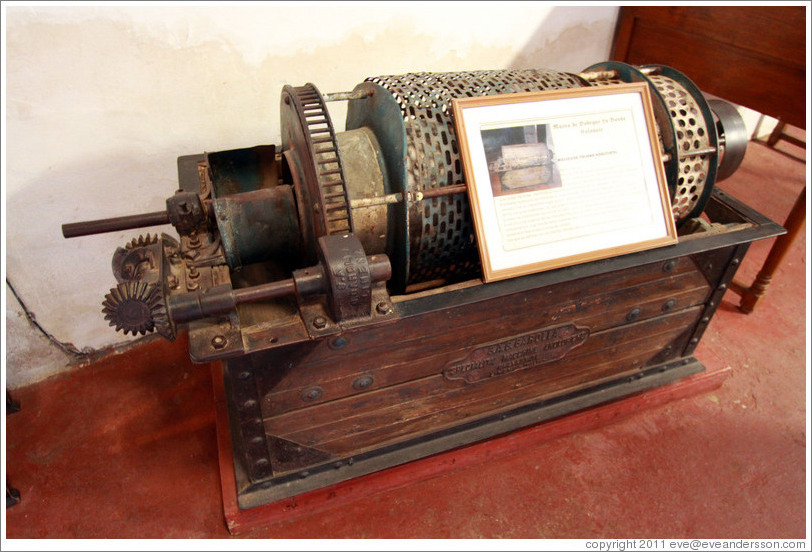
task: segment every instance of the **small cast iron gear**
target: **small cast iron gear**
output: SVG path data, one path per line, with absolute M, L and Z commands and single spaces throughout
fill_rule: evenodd
M 171 322 L 167 310 L 165 301 L 161 299 L 155 305 L 152 310 L 152 316 L 154 323 L 156 332 L 163 337 L 171 342 L 175 339 L 176 335 L 174 327 Z
M 119 284 L 110 290 L 102 304 L 106 320 L 118 331 L 122 331 L 126 336 L 130 331 L 134 335 L 139 334 L 144 335 L 155 330 L 157 326 L 164 331 L 170 326 L 162 295 L 157 285 L 140 282 L 128 281 Z
M 151 236 L 148 232 L 146 236 L 140 235 L 136 238 L 132 239 L 131 242 L 127 243 L 125 247 L 129 250 L 140 247 L 144 247 L 158 243 L 158 235 Z

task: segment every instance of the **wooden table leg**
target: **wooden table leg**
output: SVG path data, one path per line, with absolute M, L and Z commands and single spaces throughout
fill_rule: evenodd
M 804 225 L 806 216 L 806 188 L 804 187 L 784 224 L 787 233 L 777 238 L 766 259 L 763 266 L 750 287 L 745 287 L 735 283 L 731 286 L 731 290 L 741 295 L 740 310 L 747 314 L 751 313 L 762 296 L 764 296 L 775 272 L 791 246 L 795 238 Z
M 781 138 L 786 125 L 783 121 L 779 120 L 768 138 L 767 143 L 772 148 Z

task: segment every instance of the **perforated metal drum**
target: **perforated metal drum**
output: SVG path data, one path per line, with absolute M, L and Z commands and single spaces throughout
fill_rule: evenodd
M 719 142 L 713 115 L 701 92 L 687 77 L 672 68 L 656 65 L 637 67 L 617 62 L 606 62 L 590 66 L 587 71 L 612 72 L 618 76 L 610 79 L 596 79 L 593 84 L 599 85 L 617 82 L 646 82 L 649 86 L 655 109 L 655 116 L 666 162 L 666 172 L 674 217 L 678 224 L 701 213 L 713 187 L 716 177 L 719 158 Z
M 464 183 L 464 179 L 450 102 L 456 98 L 579 87 L 589 84 L 579 76 L 550 70 L 505 70 L 444 73 L 417 73 L 369 78 L 355 90 L 372 93 L 364 99 L 350 101 L 346 128 L 350 130 L 369 126 L 379 137 L 389 179 L 389 193 L 403 193 L 414 198 L 418 192 L 450 190 Z M 401 291 L 409 285 L 438 280 L 456 280 L 477 274 L 479 270 L 478 254 L 466 193 L 452 193 L 418 201 L 406 201 L 393 207 L 391 233 L 388 253 L 393 265 L 393 286 Z
M 443 73 L 411 73 L 403 75 L 374 77 L 357 86 L 349 103 L 346 130 L 352 132 L 366 127 L 377 139 L 375 154 L 385 166 L 385 193 L 398 195 L 403 200 L 389 205 L 385 252 L 391 257 L 394 273 L 391 287 L 399 293 L 411 286 L 439 280 L 452 281 L 476 275 L 479 270 L 477 252 L 451 107 L 454 98 L 615 84 L 626 82 L 647 82 L 652 94 L 674 216 L 678 224 L 700 214 L 713 187 L 719 158 L 717 134 L 712 113 L 700 91 L 683 74 L 664 66 L 635 67 L 615 62 L 596 64 L 578 75 L 549 70 L 516 70 Z

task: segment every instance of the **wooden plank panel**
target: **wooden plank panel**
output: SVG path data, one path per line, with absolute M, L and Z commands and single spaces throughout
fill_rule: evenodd
M 364 442 L 370 446 L 396 436 L 438 428 L 437 423 L 454 423 L 471 416 L 514 407 L 524 402 L 594 384 L 604 378 L 610 378 L 626 371 L 635 371 L 698 318 L 701 309 L 698 307 L 622 328 L 611 329 L 593 336 L 578 350 L 579 354 L 553 363 L 500 376 L 471 385 L 448 381 L 439 375 L 351 398 L 315 406 L 304 412 L 294 412 L 265 420 L 266 432 L 323 449 L 327 441 L 336 441 L 334 452 Z
M 308 371 L 309 378 L 296 374 L 300 378 L 290 378 L 263 397 L 263 411 L 266 416 L 310 406 L 300 398 L 303 386 L 317 385 L 322 389 L 324 401 L 359 393 L 352 386 L 353 381 L 362 374 L 374 377 L 374 389 L 434 374 L 439 366 L 463 356 L 467 350 L 492 340 L 495 334 L 493 324 L 480 324 L 475 327 L 463 327 L 457 329 L 465 334 L 465 340 L 457 336 L 455 344 L 455 334 L 442 335 L 437 338 L 441 346 L 428 336 L 420 347 L 413 347 L 411 357 L 405 360 L 393 361 L 385 351 L 363 353 L 358 360 L 341 365 L 340 375 L 331 379 L 314 369 Z M 625 318 L 632 305 L 640 306 L 641 312 L 654 311 L 660 312 L 666 300 L 674 300 L 676 305 L 693 304 L 707 295 L 706 287 L 679 293 L 671 293 L 660 296 L 652 295 L 649 301 L 622 306 L 614 312 L 596 309 L 591 318 L 579 320 L 579 327 L 585 327 L 598 332 L 606 328 L 605 319 L 612 319 L 617 312 Z M 538 329 L 538 323 L 522 319 L 523 324 L 511 324 L 506 315 L 500 322 L 501 327 L 516 328 L 503 335 L 507 337 Z M 302 382 L 300 386 L 290 387 L 290 383 L 298 379 Z M 410 345 L 398 345 L 405 348 Z
M 624 332 L 624 339 L 619 339 L 617 328 L 590 338 L 592 346 L 579 348 L 570 356 L 560 361 L 470 385 L 458 381 L 450 382 L 444 379 L 435 367 L 435 375 L 361 396 L 325 404 L 309 409 L 307 416 L 291 413 L 266 420 L 266 429 L 272 429 L 280 435 L 296 439 L 293 432 L 336 424 L 340 425 L 354 417 L 366 417 L 369 411 L 393 410 L 396 418 L 409 417 L 403 412 L 411 407 L 408 402 L 429 403 L 436 402 L 443 407 L 449 403 L 453 397 L 483 393 L 489 396 L 504 386 L 511 393 L 529 381 L 543 380 L 557 390 L 556 381 L 584 383 L 592 381 L 588 374 L 593 367 L 622 361 L 625 357 L 621 351 L 630 351 L 627 356 L 640 357 L 639 347 L 659 351 L 660 343 L 668 342 L 679 331 L 660 321 L 656 325 L 650 322 L 637 324 L 634 332 Z M 677 318 L 684 318 L 687 313 L 681 313 Z M 582 374 L 577 378 L 573 378 L 576 373 Z
M 670 273 L 663 273 L 663 263 L 653 263 L 616 271 L 594 277 L 572 280 L 534 290 L 533 293 L 524 292 L 513 295 L 514 307 L 528 309 L 546 308 L 555 303 L 577 303 L 592 295 L 610 290 L 619 290 L 633 288 L 648 283 L 666 280 L 693 273 L 698 269 L 689 257 L 681 257 L 673 260 L 674 266 Z M 425 333 L 426 323 L 411 317 L 405 320 L 412 325 L 401 328 L 378 326 L 371 331 L 367 328 L 352 333 L 353 344 L 356 348 L 363 349 L 380 345 L 382 339 L 387 343 L 397 342 L 402 343 L 404 338 L 410 338 L 415 341 L 421 341 Z M 481 321 L 494 318 L 487 311 L 492 305 L 510 301 L 510 297 L 502 297 L 475 303 L 446 310 L 448 323 L 463 320 Z M 342 355 L 351 357 L 354 353 L 348 349 L 341 351 L 334 351 L 324 347 L 318 347 L 307 362 L 315 362 L 324 359 L 331 363 L 340 362 Z M 404 330 L 419 330 L 413 333 L 404 332 Z M 698 275 L 687 276 L 699 280 Z
M 438 346 L 429 335 L 419 347 L 412 346 L 411 356 L 405 360 L 393 361 L 387 353 L 366 353 L 356 361 L 341 365 L 340 375 L 332 379 L 328 379 L 314 368 L 305 374 L 294 373 L 271 392 L 263 396 L 262 403 L 264 417 L 313 406 L 300 398 L 304 386 L 318 385 L 323 390 L 322 403 L 360 393 L 351 386 L 354 380 L 363 374 L 374 377 L 374 387 L 365 392 L 437 374 L 438 368 L 465 355 L 468 350 L 492 340 L 495 334 L 493 324 L 480 324 L 474 327 L 465 326 L 457 329 L 466 335 L 464 339 L 457 334 L 441 335 L 437 339 L 443 346 Z M 646 295 L 645 289 L 628 290 L 630 303 L 621 302 L 603 310 L 594 307 L 591 317 L 577 320 L 578 326 L 588 328 L 595 334 L 607 329 L 607 320 L 613 321 L 618 313 L 624 319 L 633 306 L 640 307 L 642 315 L 638 318 L 644 320 L 652 317 L 650 313 L 662 313 L 663 302 L 673 298 L 677 309 L 684 305 L 695 305 L 705 300 L 709 291 L 706 285 L 676 293 Z M 528 320 L 524 317 L 515 323 L 510 320 L 518 315 L 503 316 L 500 324 L 507 327 L 519 328 L 510 335 L 520 335 L 528 329 Z M 539 329 L 537 321 L 530 320 L 529 330 Z M 561 319 L 540 313 L 539 319 Z M 639 302 L 638 293 L 648 299 Z M 302 382 L 291 387 L 291 382 Z M 410 347 L 406 343 L 398 347 Z M 578 355 L 577 351 L 571 354 Z
M 512 409 L 583 388 L 590 387 L 624 374 L 635 372 L 633 365 L 635 354 L 594 365 L 589 369 L 575 370 L 566 374 L 567 378 L 579 378 L 585 380 L 582 384 L 568 386 L 564 378 L 557 382 L 560 387 L 545 381 L 530 382 L 525 385 L 514 383 L 512 387 L 491 393 L 478 393 L 463 400 L 447 393 L 408 403 L 405 409 L 394 404 L 385 412 L 375 412 L 388 421 L 375 425 L 354 425 L 347 431 L 348 426 L 332 425 L 313 432 L 302 432 L 301 436 L 310 439 L 317 435 L 320 440 L 314 446 L 337 455 L 350 455 L 404 439 L 416 437 Z M 362 424 L 369 421 L 369 417 L 354 421 Z
M 639 320 L 662 314 L 662 304 L 670 298 L 676 301 L 675 309 L 704 302 L 710 292 L 708 284 L 689 259 L 680 259 L 671 274 L 664 273 L 658 264 L 654 273 L 649 266 L 645 278 L 631 278 L 628 286 L 619 289 L 603 285 L 593 285 L 589 291 L 574 285 L 556 286 L 551 290 L 523 295 L 519 306 L 503 299 L 398 321 L 393 325 L 368 329 L 349 334 L 350 345 L 343 351 L 332 351 L 326 343 L 291 349 L 286 355 L 281 349 L 265 360 L 275 366 L 263 383 L 263 410 L 266 415 L 309 405 L 301 401 L 300 392 L 307 386 L 318 385 L 323 389 L 323 401 L 354 393 L 351 383 L 360 374 L 374 375 L 376 388 L 431 374 L 414 357 L 428 358 L 441 353 L 452 359 L 462 349 L 470 348 L 492 339 L 497 335 L 507 337 L 568 321 L 596 332 L 612 326 L 627 324 L 626 316 L 635 307 L 640 309 Z M 436 333 L 427 332 L 426 328 L 438 328 Z

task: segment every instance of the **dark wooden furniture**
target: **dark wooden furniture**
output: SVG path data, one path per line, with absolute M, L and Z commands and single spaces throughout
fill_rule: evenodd
M 684 73 L 703 91 L 755 110 L 800 128 L 805 128 L 806 104 L 805 92 L 806 78 L 805 7 L 623 7 L 620 11 L 611 59 L 634 64 L 656 63 L 671 66 Z
M 624 7 L 620 10 L 612 54 L 612 59 L 632 64 L 645 64 L 657 59 L 658 64 L 668 65 L 686 73 L 701 90 L 778 119 L 779 124 L 767 143 L 772 146 L 781 138 L 801 147 L 806 144 L 783 133 L 786 124 L 804 129 L 806 125 L 806 76 L 805 65 L 806 47 L 805 36 L 807 25 L 804 6 L 767 6 L 762 7 Z M 742 296 L 740 308 L 745 313 L 751 312 L 760 298 L 765 294 L 774 273 L 805 222 L 806 196 L 804 187 L 785 223 L 788 233 L 777 240 L 753 284 L 749 286 L 736 283 L 730 289 Z
M 787 233 L 777 238 L 756 278 L 750 286 L 745 286 L 737 282 L 732 282 L 730 289 L 741 296 L 740 310 L 748 314 L 752 312 L 758 302 L 765 294 L 775 272 L 786 255 L 795 238 L 804 226 L 806 215 L 806 192 L 805 187 L 798 197 L 794 206 L 784 223 Z

